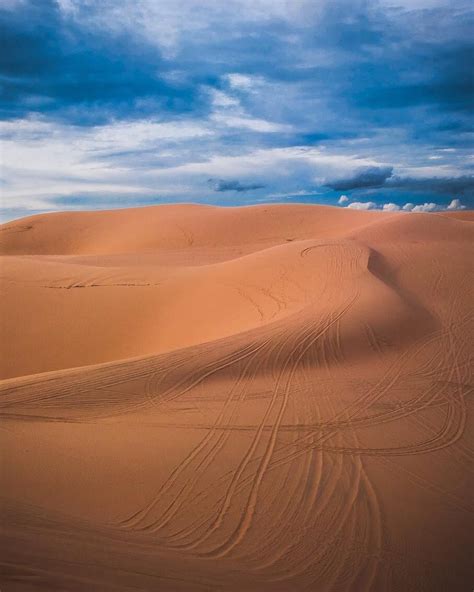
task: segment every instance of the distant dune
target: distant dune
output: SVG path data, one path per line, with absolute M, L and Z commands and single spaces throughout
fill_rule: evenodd
M 0 409 L 2 415 L 1 588 L 3 592 L 69 591 L 230 591 L 403 592 L 472 590 L 473 492 L 472 335 L 474 213 L 465 211 L 433 214 L 366 211 L 290 204 L 226 209 L 188 204 L 112 211 L 56 213 L 25 218 L 0 226 L 2 308 L 1 323 Z

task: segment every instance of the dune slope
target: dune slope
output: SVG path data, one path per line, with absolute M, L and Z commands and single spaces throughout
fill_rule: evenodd
M 474 575 L 471 564 L 473 503 L 472 326 L 473 277 L 470 256 L 474 233 L 473 215 L 364 212 L 314 206 L 264 206 L 244 208 L 216 208 L 186 205 L 99 212 L 64 213 L 36 216 L 2 225 L 0 232 L 2 291 L 0 412 L 2 416 L 1 589 L 7 591 L 205 590 L 266 591 L 439 591 L 471 589 Z

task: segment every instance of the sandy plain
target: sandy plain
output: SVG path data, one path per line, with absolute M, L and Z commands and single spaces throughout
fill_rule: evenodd
M 218 208 L 192 204 L 109 211 L 55 213 L 16 220 L 0 227 L 1 308 L 0 431 L 2 453 L 0 506 L 1 592 L 70 591 L 348 591 L 459 591 L 472 589 L 473 505 L 472 321 L 474 213 L 468 212 L 425 214 L 370 212 L 306 205 Z

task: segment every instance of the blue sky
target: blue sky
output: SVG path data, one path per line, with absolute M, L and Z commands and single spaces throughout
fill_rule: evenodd
M 1 44 L 0 71 L 2 86 L 0 105 L 2 144 L 1 165 L 1 218 L 5 220 L 44 211 L 107 208 L 174 202 L 195 202 L 224 205 L 283 202 L 325 203 L 342 207 L 429 210 L 474 206 L 474 182 L 472 169 L 473 31 L 474 12 L 470 2 L 438 0 L 63 0 L 2 0 L 0 7 Z

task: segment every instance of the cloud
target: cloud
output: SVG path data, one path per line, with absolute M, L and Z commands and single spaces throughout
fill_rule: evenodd
M 453 199 L 447 207 L 447 210 L 461 210 L 466 208 L 467 207 L 463 205 L 459 199 Z
M 221 107 L 227 108 L 228 107 L 233 107 L 240 106 L 239 100 L 219 90 L 215 89 L 211 89 L 212 101 L 213 106 L 218 108 Z
M 222 131 L 215 129 L 210 121 L 202 118 L 159 121 L 151 119 L 121 120 L 103 125 L 91 126 L 68 125 L 43 117 L 31 117 L 26 119 L 3 122 L 0 128 L 3 148 L 2 173 L 4 184 L 2 188 L 2 201 L 4 209 L 10 209 L 20 196 L 29 196 L 30 200 L 48 195 L 49 209 L 54 209 L 59 197 L 98 192 L 98 203 L 104 203 L 104 194 L 98 189 L 102 185 L 110 190 L 108 207 L 112 207 L 121 186 L 136 197 L 134 204 L 149 203 L 150 195 L 167 196 L 168 201 L 206 201 L 222 193 L 207 185 L 209 192 L 202 191 L 208 179 L 223 180 L 215 187 L 223 189 L 228 180 L 239 179 L 239 184 L 227 189 L 243 196 L 246 190 L 269 187 L 269 194 L 299 194 L 303 196 L 323 194 L 314 179 L 328 170 L 339 170 L 371 162 L 367 159 L 357 159 L 337 152 L 306 147 L 260 148 L 253 146 L 251 141 L 243 147 L 238 144 L 222 148 Z M 25 214 L 28 202 L 24 201 Z
M 325 184 L 335 190 L 351 190 L 365 188 L 380 187 L 391 177 L 393 170 L 393 166 L 387 166 L 385 167 L 368 167 L 359 169 L 350 177 L 328 182 Z
M 353 202 L 345 207 L 361 210 L 370 210 L 379 209 L 388 212 L 400 211 L 411 212 L 434 212 L 446 210 L 461 210 L 466 208 L 459 199 L 454 199 L 446 206 L 432 202 L 426 202 L 422 204 L 415 204 L 408 202 L 401 206 L 392 202 L 381 204 L 372 201 L 366 202 Z
M 470 174 L 465 175 L 441 176 L 444 169 L 440 167 L 434 170 L 432 176 L 412 177 L 406 176 L 392 176 L 387 182 L 387 187 L 413 192 L 428 192 L 446 195 L 452 194 L 463 196 L 474 196 L 474 175 Z M 425 170 L 429 170 L 429 167 L 422 167 L 421 174 Z
M 120 202 L 113 187 L 133 188 L 136 203 L 148 203 L 153 193 L 169 200 L 248 200 L 300 194 L 307 201 L 335 203 L 344 192 L 355 203 L 401 204 L 407 201 L 420 205 L 460 199 L 466 207 L 474 206 L 474 187 L 469 142 L 473 124 L 467 106 L 472 97 L 473 9 L 466 0 L 376 0 L 372 2 L 343 0 L 228 0 L 221 2 L 154 0 L 3 0 L 0 4 L 0 32 L 2 36 L 0 118 L 12 124 L 4 133 L 2 202 L 8 209 L 21 195 L 25 214 L 29 206 L 78 207 L 87 193 L 87 208 L 95 190 L 98 203 L 112 207 Z M 265 185 L 268 195 L 239 192 L 226 196 L 205 184 L 208 179 L 240 179 L 241 185 Z M 111 190 L 107 199 L 98 188 L 101 184 Z
M 212 87 L 208 89 L 212 105 L 212 111 L 209 119 L 220 127 L 237 128 L 258 133 L 270 133 L 287 132 L 291 131 L 291 126 L 261 118 L 251 116 L 242 104 L 238 96 L 232 95 L 233 89 L 236 87 L 235 82 L 231 85 L 230 91 L 226 92 Z M 241 78 L 246 79 L 246 77 L 238 76 L 239 83 L 238 87 L 242 88 Z M 224 79 L 230 79 L 227 75 Z M 235 78 L 236 75 L 229 75 Z
M 402 209 L 406 211 L 417 212 L 434 212 L 446 210 L 462 210 L 466 208 L 459 199 L 453 199 L 449 204 L 445 206 L 432 202 L 426 202 L 422 204 L 415 205 L 412 203 L 406 203 Z
M 215 192 L 220 192 L 233 191 L 240 192 L 244 192 L 252 190 L 258 190 L 266 186 L 261 184 L 255 183 L 243 183 L 237 180 L 215 179 L 209 179 L 208 182 Z
M 437 203 L 431 202 L 425 202 L 425 203 L 416 205 L 412 203 L 406 203 L 402 209 L 406 211 L 417 212 L 433 212 L 449 210 L 461 210 L 466 209 L 466 206 L 462 204 L 459 199 L 452 199 L 449 204 L 445 205 Z
M 349 208 L 359 210 L 372 210 L 377 208 L 377 204 L 374 202 L 371 201 L 367 202 L 355 202 L 351 203 L 346 207 Z
M 412 212 L 433 212 L 438 211 L 442 209 L 439 205 L 432 202 L 428 203 L 425 202 L 424 204 L 417 205 L 413 207 Z
M 338 203 L 341 204 L 347 203 L 349 200 L 349 198 L 345 195 L 341 195 L 338 200 Z
M 254 90 L 264 82 L 261 77 L 252 76 L 236 73 L 232 73 L 227 75 L 227 79 L 229 84 L 232 88 L 248 92 L 252 92 Z
M 134 112 L 163 112 L 184 113 L 198 106 L 200 99 L 199 88 L 191 85 L 173 84 L 158 75 L 156 71 L 166 69 L 161 55 L 137 37 L 132 39 L 127 35 L 105 35 L 90 26 L 81 26 L 73 19 L 74 11 L 63 14 L 56 2 L 27 0 L 18 11 L 0 12 L 0 32 L 3 46 L 0 58 L 0 72 L 4 89 L 0 102 L 0 111 L 3 117 L 22 117 L 33 111 L 53 114 L 59 118 L 83 124 L 97 124 Z M 79 9 L 79 3 L 68 2 Z
M 382 207 L 383 211 L 396 211 L 400 210 L 400 206 L 394 203 L 387 203 L 382 205 L 384 206 Z
M 272 133 L 289 131 L 290 130 L 289 126 L 260 119 L 243 116 L 224 113 L 217 113 L 212 116 L 212 120 L 217 123 L 232 128 L 240 128 L 262 133 Z

